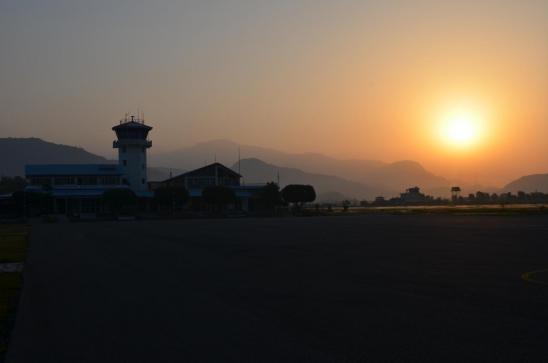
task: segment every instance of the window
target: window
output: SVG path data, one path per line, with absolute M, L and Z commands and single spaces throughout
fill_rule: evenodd
M 119 178 L 115 176 L 105 176 L 103 182 L 106 185 L 118 185 L 119 183 Z
M 123 166 L 127 166 L 127 160 L 123 160 Z
M 72 179 L 73 178 L 64 176 L 54 177 L 54 184 L 57 185 L 67 185 L 72 184 Z
M 31 185 L 40 186 L 47 186 L 51 185 L 51 178 L 47 177 L 33 177 L 30 179 Z
M 122 146 L 121 151 L 122 149 L 122 153 L 126 153 L 127 149 L 127 147 L 126 146 Z
M 145 170 L 145 164 L 142 164 L 142 170 Z
M 97 185 L 98 183 L 97 177 L 95 176 L 84 176 L 80 178 L 81 185 Z
M 143 178 L 142 180 L 142 184 L 145 184 L 145 179 Z

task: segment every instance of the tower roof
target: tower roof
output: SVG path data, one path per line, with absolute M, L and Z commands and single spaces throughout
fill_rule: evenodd
M 130 121 L 126 121 L 128 122 L 123 121 L 118 125 L 114 126 L 112 129 L 115 131 L 123 129 L 145 129 L 149 131 L 153 128 L 150 126 L 146 125 L 143 123 L 133 120 Z
M 143 118 L 140 118 L 132 115 L 128 120 L 128 118 L 127 113 L 124 119 L 120 120 L 119 125 L 114 126 L 112 129 L 114 131 L 126 129 L 140 129 L 148 131 L 149 131 L 153 128 L 151 126 L 145 125 L 144 119 L 144 115 L 143 113 Z

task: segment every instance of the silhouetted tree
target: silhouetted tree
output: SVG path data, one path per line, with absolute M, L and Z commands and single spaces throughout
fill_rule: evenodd
M 189 193 L 185 187 L 171 186 L 161 187 L 154 191 L 154 201 L 160 206 L 169 208 L 171 212 L 178 206 L 180 207 L 187 203 L 189 199 Z
M 283 204 L 282 198 L 278 184 L 274 183 L 275 182 L 270 182 L 265 185 L 260 191 L 258 195 L 259 200 L 262 205 L 266 208 L 272 210 L 277 206 Z
M 345 212 L 348 211 L 349 208 L 351 204 L 352 203 L 348 200 L 344 200 L 342 203 L 343 209 Z
M 203 189 L 202 194 L 203 200 L 208 204 L 215 206 L 217 211 L 221 210 L 228 204 L 234 203 L 236 198 L 234 193 L 232 189 L 225 186 L 211 186 Z
M 119 214 L 135 207 L 137 203 L 137 197 L 133 191 L 129 189 L 123 188 L 117 189 L 111 189 L 104 192 L 102 197 L 104 202 L 108 207 L 113 214 Z
M 293 203 L 296 208 L 300 208 L 304 203 L 308 203 L 313 202 L 316 198 L 316 194 L 314 188 L 310 185 L 290 184 L 283 188 L 282 193 L 282 199 L 289 203 Z
M 0 180 L 0 194 L 4 194 L 11 193 L 18 191 L 22 191 L 24 190 L 26 186 L 26 182 L 24 178 L 17 176 L 16 176 L 12 178 L 10 177 L 1 177 Z

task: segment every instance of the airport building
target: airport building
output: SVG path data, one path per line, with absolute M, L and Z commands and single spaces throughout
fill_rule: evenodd
M 153 144 L 147 137 L 152 128 L 145 124 L 144 120 L 132 116 L 125 118 L 112 128 L 118 138 L 113 143 L 113 148 L 118 149 L 118 163 L 106 164 L 46 164 L 26 165 L 25 174 L 28 184 L 26 192 L 40 192 L 48 195 L 53 200 L 50 213 L 74 215 L 95 214 L 106 211 L 102 198 L 105 192 L 112 189 L 130 189 L 142 201 L 141 205 L 148 206 L 156 188 L 164 186 L 184 186 L 189 192 L 192 207 L 200 206 L 203 189 L 209 186 L 225 186 L 232 189 L 236 198 L 236 203 L 230 208 L 249 210 L 252 198 L 262 186 L 241 186 L 241 175 L 219 163 L 215 163 L 162 181 L 149 183 L 147 177 L 147 151 Z
M 126 117 L 112 128 L 118 138 L 113 143 L 113 147 L 118 149 L 118 164 L 49 164 L 25 165 L 25 175 L 28 183 L 27 192 L 41 192 L 50 195 L 53 200 L 52 213 L 67 214 L 93 214 L 103 211 L 105 207 L 102 202 L 102 197 L 105 191 L 112 189 L 130 189 L 140 198 L 149 198 L 153 196 L 152 192 L 148 190 L 147 175 L 147 150 L 152 146 L 152 142 L 148 139 L 148 134 L 152 127 L 146 125 L 143 119 L 132 116 L 130 118 Z
M 241 185 L 241 175 L 229 168 L 217 162 L 179 175 L 158 183 L 154 183 L 152 189 L 159 187 L 168 187 L 172 186 L 183 187 L 187 189 L 191 199 L 191 203 L 194 208 L 200 208 L 203 189 L 210 186 L 223 186 L 232 189 L 236 202 L 233 208 L 246 211 L 253 208 L 253 196 L 265 185 Z

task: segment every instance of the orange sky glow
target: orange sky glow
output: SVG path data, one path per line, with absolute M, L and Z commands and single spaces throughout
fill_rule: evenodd
M 544 1 L 358 1 L 311 1 L 247 2 L 178 1 L 138 2 L 122 1 L 113 6 L 105 0 L 79 7 L 68 1 L 57 0 L 46 6 L 37 1 L 25 6 L 12 0 L 1 5 L 0 26 L 2 47 L 1 78 L 0 137 L 34 136 L 61 143 L 78 145 L 102 155 L 111 156 L 112 125 L 125 113 L 142 109 L 155 129 L 150 135 L 154 142 L 153 153 L 177 149 L 200 141 L 221 138 L 293 152 L 319 152 L 342 158 L 378 159 L 383 161 L 416 160 L 432 172 L 453 180 L 498 187 L 526 173 L 548 173 L 548 3 Z

